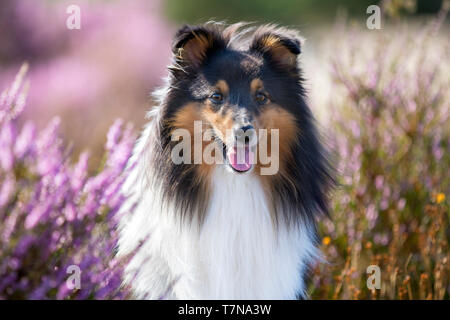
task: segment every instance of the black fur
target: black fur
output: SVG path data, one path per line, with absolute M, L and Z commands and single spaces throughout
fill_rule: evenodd
M 171 118 L 181 106 L 193 101 L 203 102 L 210 94 L 210 87 L 219 79 L 225 79 L 230 85 L 230 103 L 237 108 L 244 108 L 252 114 L 258 114 L 258 105 L 250 99 L 245 89 L 252 77 L 260 77 L 264 81 L 266 89 L 273 100 L 294 115 L 301 133 L 291 151 L 294 156 L 294 161 L 288 163 L 286 174 L 289 178 L 278 173 L 273 179 L 271 189 L 277 211 L 277 218 L 282 217 L 288 224 L 306 220 L 314 228 L 316 215 L 323 213 L 328 214 L 328 193 L 334 182 L 332 171 L 325 148 L 319 136 L 313 116 L 305 101 L 305 91 L 301 71 L 296 63 L 293 68 L 283 69 L 272 59 L 268 50 L 262 46 L 260 38 L 272 34 L 279 38 L 282 45 L 294 55 L 301 54 L 301 40 L 294 31 L 272 26 L 263 26 L 253 30 L 232 26 L 225 28 L 216 24 L 207 24 L 195 27 L 187 26 L 180 29 L 175 37 L 173 48 L 173 63 L 170 69 L 169 89 L 164 99 L 159 131 L 162 148 L 156 163 L 160 180 L 164 183 L 165 197 L 178 205 L 183 218 L 192 220 L 197 214 L 200 222 L 205 212 L 209 195 L 207 182 L 199 181 L 196 177 L 195 165 L 186 164 L 174 165 L 169 158 L 174 143 L 170 137 L 171 128 L 167 120 Z M 194 68 L 180 56 L 180 49 L 196 36 L 200 35 L 211 39 L 211 44 L 206 50 L 205 57 L 199 68 Z

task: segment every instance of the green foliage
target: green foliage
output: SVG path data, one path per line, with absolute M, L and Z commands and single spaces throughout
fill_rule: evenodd
M 274 22 L 276 23 L 300 25 L 306 27 L 318 20 L 330 19 L 334 22 L 334 17 L 338 8 L 346 8 L 350 15 L 359 15 L 364 19 L 367 6 L 374 4 L 374 1 L 366 0 L 350 0 L 342 1 L 324 0 L 320 1 L 306 0 L 297 1 L 287 0 L 251 0 L 247 1 L 237 0 L 220 1 L 200 0 L 168 0 L 166 3 L 166 10 L 169 17 L 178 22 L 198 23 L 210 19 L 214 19 L 220 21 L 225 20 L 229 22 L 244 21 Z

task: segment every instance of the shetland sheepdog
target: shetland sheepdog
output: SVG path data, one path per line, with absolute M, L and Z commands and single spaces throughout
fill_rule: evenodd
M 172 48 L 173 56 L 165 86 L 156 93 L 159 102 L 148 114 L 148 122 L 136 144 L 123 190 L 128 199 L 126 209 L 120 223 L 119 256 L 135 251 L 126 268 L 125 282 L 132 287 L 135 299 L 294 299 L 307 297 L 304 279 L 310 265 L 320 257 L 318 250 L 317 218 L 327 214 L 328 193 L 333 183 L 332 170 L 312 114 L 307 104 L 298 58 L 301 51 L 302 39 L 296 31 L 272 25 L 254 26 L 235 24 L 206 23 L 198 26 L 184 26 L 176 33 Z M 205 154 L 212 156 L 214 161 L 206 161 Z

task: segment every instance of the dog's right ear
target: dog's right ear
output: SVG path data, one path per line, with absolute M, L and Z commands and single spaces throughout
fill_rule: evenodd
M 295 31 L 282 28 L 276 28 L 270 25 L 261 27 L 255 32 L 255 36 L 251 45 L 250 46 L 250 50 L 260 52 L 272 62 L 276 66 L 282 69 L 289 70 L 296 70 L 298 56 L 301 52 L 301 45 L 302 39 Z
M 203 26 L 191 26 L 185 25 L 176 33 L 172 49 L 176 63 L 184 68 L 187 67 L 198 68 L 205 60 L 208 55 L 214 51 L 225 48 L 226 44 L 220 33 L 216 30 Z

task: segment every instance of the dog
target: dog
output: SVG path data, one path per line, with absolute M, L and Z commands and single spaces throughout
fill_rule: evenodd
M 131 287 L 136 299 L 295 299 L 307 297 L 304 279 L 309 267 L 319 259 L 317 219 L 328 214 L 328 194 L 334 182 L 329 158 L 307 102 L 299 60 L 303 40 L 296 31 L 273 25 L 251 26 L 244 24 L 207 23 L 199 26 L 184 26 L 176 33 L 172 48 L 173 56 L 165 86 L 155 94 L 158 103 L 148 114 L 149 120 L 137 142 L 128 167 L 128 174 L 122 189 L 127 197 L 124 214 L 120 222 L 119 256 L 133 255 L 125 269 L 125 283 Z M 202 161 L 202 154 L 191 149 L 205 150 L 209 147 L 215 161 Z M 256 148 L 264 145 L 271 150 L 257 159 Z M 210 135 L 211 140 L 195 139 L 197 129 Z M 183 136 L 184 146 L 180 148 L 181 139 L 176 139 L 176 135 Z M 174 161 L 174 152 L 183 161 Z

